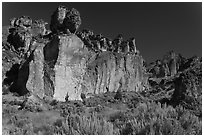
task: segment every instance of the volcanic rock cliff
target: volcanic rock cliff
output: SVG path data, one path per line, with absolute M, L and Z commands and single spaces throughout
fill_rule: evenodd
M 12 84 L 11 89 L 12 90 L 22 95 L 29 93 L 39 96 L 41 98 L 53 98 L 64 102 L 66 97 L 70 100 L 81 100 L 81 96 L 82 94 L 88 97 L 92 94 L 96 94 L 108 92 L 117 92 L 118 90 L 131 91 L 141 91 L 148 86 L 147 78 L 144 66 L 143 65 L 144 60 L 136 48 L 134 37 L 126 41 L 122 39 L 120 34 L 116 39 L 112 41 L 101 35 L 94 35 L 93 32 L 87 30 L 77 31 L 81 23 L 80 14 L 76 9 L 68 10 L 65 6 L 61 6 L 56 9 L 51 18 L 51 31 L 44 29 L 47 23 L 42 20 L 33 21 L 27 16 L 12 19 L 7 40 L 7 47 L 11 48 L 20 59 L 20 63 L 18 63 L 15 76 L 15 80 L 9 83 Z M 6 72 L 3 72 L 6 78 Z
M 88 98 L 95 94 L 99 94 L 109 92 L 117 92 L 118 94 L 122 91 L 127 92 L 131 91 L 135 92 L 139 92 L 147 96 L 155 101 L 169 103 L 173 105 L 177 105 L 183 102 L 188 104 L 189 100 L 195 104 L 200 105 L 202 84 L 202 60 L 198 57 L 193 57 L 188 59 L 172 51 L 169 52 L 161 59 L 147 65 L 137 49 L 135 37 L 125 40 L 121 34 L 112 40 L 100 34 L 94 34 L 94 32 L 86 29 L 79 31 L 78 29 L 81 23 L 80 13 L 75 9 L 70 10 L 63 6 L 59 6 L 53 13 L 51 17 L 50 30 L 45 29 L 47 23 L 42 20 L 37 20 L 33 21 L 30 17 L 26 16 L 11 19 L 11 23 L 9 27 L 4 27 L 3 32 L 2 65 L 3 65 L 2 74 L 3 83 L 2 87 L 4 92 L 10 91 L 18 93 L 20 95 L 35 95 L 42 99 L 55 99 L 60 101 L 77 100 Z M 195 100 L 191 101 L 193 97 Z

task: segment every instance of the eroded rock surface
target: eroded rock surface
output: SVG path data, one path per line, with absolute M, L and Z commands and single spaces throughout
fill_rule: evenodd
M 21 91 L 25 91 L 22 93 L 30 92 L 37 95 L 42 98 L 48 96 L 50 96 L 57 100 L 64 101 L 67 94 L 70 100 L 80 100 L 82 93 L 86 95 L 90 94 L 96 94 L 108 92 L 117 92 L 120 84 L 122 85 L 122 90 L 127 91 L 139 91 L 143 89 L 143 85 L 147 84 L 144 78 L 143 74 L 145 73 L 143 67 L 143 59 L 140 55 L 131 54 L 115 53 L 107 51 L 99 53 L 89 52 L 83 42 L 75 35 L 55 35 L 51 41 L 46 44 L 40 43 L 35 43 L 37 47 L 33 51 L 29 59 L 22 66 L 20 70 L 18 84 Z
M 21 58 L 24 58 L 18 66 L 18 73 L 13 81 L 13 91 L 17 91 L 21 96 L 30 93 L 41 98 L 45 98 L 50 97 L 60 101 L 71 100 L 81 100 L 81 95 L 88 97 L 92 94 L 98 94 L 108 92 L 117 92 L 120 84 L 120 89 L 126 91 L 138 91 L 143 90 L 144 86 L 147 85 L 147 77 L 143 75 L 146 73 L 143 64 L 143 58 L 137 53 L 135 39 L 124 40 L 120 33 L 113 41 L 105 37 L 101 34 L 95 35 L 92 31 L 85 29 L 74 34 L 78 29 L 81 24 L 80 12 L 73 8 L 70 10 L 63 6 L 59 6 L 54 12 L 51 17 L 50 30 L 52 31 L 46 30 L 46 23 L 42 19 L 33 21 L 30 17 L 24 16 L 17 18 L 13 18 L 11 21 L 11 25 L 9 30 L 8 43 L 14 47 L 14 50 L 20 53 Z
M 74 35 L 70 35 L 72 36 L 57 36 L 59 37 L 54 40 L 58 41 L 58 45 L 52 45 L 52 43 L 45 48 L 45 61 L 48 62 L 52 61 L 56 61 L 55 65 L 53 66 L 48 64 L 52 70 L 53 74 L 54 72 L 54 77 L 50 76 L 53 82 L 54 90 L 53 98 L 57 99 L 58 100 L 64 101 L 66 94 L 70 95 L 69 96 L 69 99 L 74 100 L 80 99 L 81 94 L 82 90 L 81 88 L 81 84 L 85 69 L 84 69 L 86 64 L 85 60 L 87 52 L 83 47 L 83 43 L 79 38 Z M 49 56 L 55 54 L 58 54 L 57 58 L 58 59 L 54 60 Z M 52 49 L 56 47 L 54 46 L 58 46 L 58 49 Z
M 96 35 L 91 31 L 85 29 L 74 34 L 78 29 L 81 24 L 80 12 L 73 8 L 70 10 L 63 6 L 59 6 L 52 15 L 50 27 L 51 32 L 45 28 L 47 23 L 42 20 L 33 21 L 28 16 L 23 16 L 19 18 L 15 18 L 11 20 L 11 24 L 10 33 L 8 39 L 9 43 L 14 46 L 14 50 L 18 51 L 22 49 L 24 59 L 20 64 L 18 68 L 18 72 L 13 85 L 15 91 L 22 95 L 30 93 L 41 98 L 45 98 L 50 97 L 60 101 L 71 100 L 80 100 L 82 95 L 88 97 L 92 94 L 98 94 L 108 92 L 117 92 L 119 89 L 123 91 L 135 91 L 135 92 L 143 90 L 148 84 L 148 76 L 145 75 L 146 71 L 143 63 L 144 61 L 138 50 L 136 48 L 136 43 L 134 37 L 126 41 L 120 33 L 114 40 L 106 38 L 101 34 Z
M 102 52 L 101 54 L 97 54 L 91 58 L 93 61 L 90 60 L 90 62 L 87 67 L 86 76 L 84 81 L 86 86 L 87 93 L 89 92 L 97 94 L 107 92 L 117 92 L 118 89 L 121 83 L 122 86 L 121 89 L 125 91 L 141 91 L 143 87 L 146 83 L 145 82 L 143 66 L 143 59 L 141 56 L 137 56 L 133 54 L 126 54 L 107 52 Z
M 51 21 L 50 28 L 53 33 L 75 33 L 78 29 L 81 24 L 81 21 L 80 14 L 77 10 L 73 8 L 70 10 L 64 6 L 59 6 L 54 12 L 51 17 Z
M 184 70 L 185 69 L 184 66 L 185 62 L 186 64 L 187 59 L 186 59 L 179 54 L 177 54 L 173 51 L 168 52 L 166 55 L 164 55 L 163 59 L 155 61 L 156 62 L 153 62 L 147 66 L 147 71 L 151 73 L 152 75 L 151 77 L 159 78 L 164 77 L 170 76 L 174 76 L 178 73 Z

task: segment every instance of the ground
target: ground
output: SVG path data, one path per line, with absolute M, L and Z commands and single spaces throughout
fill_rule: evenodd
M 173 107 L 171 105 L 156 103 L 152 100 L 149 100 L 139 93 L 133 92 L 122 92 L 122 97 L 119 99 L 114 99 L 116 93 L 108 93 L 97 95 L 83 101 L 77 101 L 59 102 L 54 100 L 41 103 L 43 106 L 30 103 L 25 103 L 24 98 L 11 93 L 3 95 L 2 114 L 3 126 L 2 133 L 5 134 L 45 134 L 43 135 L 52 134 L 91 134 L 89 135 L 98 134 L 122 134 L 126 135 L 131 134 L 202 134 L 201 117 L 197 116 L 191 111 L 180 105 Z M 32 108 L 27 106 L 32 105 Z

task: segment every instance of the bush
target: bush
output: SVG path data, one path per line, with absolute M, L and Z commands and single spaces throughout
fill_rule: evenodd
M 154 135 L 170 135 L 189 134 L 193 135 L 198 134 L 202 134 L 202 125 L 200 120 L 194 115 L 180 106 L 180 108 L 174 109 L 173 107 L 165 105 L 162 106 L 160 103 L 156 103 L 152 102 L 153 103 L 146 103 L 148 104 L 143 103 L 139 103 L 138 107 L 136 109 L 138 113 L 133 113 L 135 114 L 134 118 L 125 122 L 125 124 L 124 128 L 120 130 L 121 134 L 135 134 Z
M 76 135 L 109 135 L 118 134 L 118 131 L 115 129 L 114 128 L 112 123 L 108 122 L 103 118 L 98 117 L 96 114 L 92 114 L 89 116 L 84 115 L 70 114 L 65 120 L 64 122 L 63 120 L 61 134 Z

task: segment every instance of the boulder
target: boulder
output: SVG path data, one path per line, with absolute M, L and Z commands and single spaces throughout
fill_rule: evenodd
M 18 18 L 14 18 L 10 19 L 10 23 L 11 27 L 21 27 L 26 28 L 31 26 L 32 24 L 32 19 L 28 16 L 22 16 Z
M 34 20 L 36 21 L 32 24 L 30 32 L 34 38 L 35 37 L 40 36 L 40 37 L 45 35 L 47 30 L 46 29 L 46 25 L 49 24 L 41 19 L 39 20 Z
M 25 47 L 26 42 L 26 38 L 30 35 L 29 32 L 25 32 L 27 31 L 22 28 L 11 28 L 9 29 L 10 33 L 11 34 L 9 34 L 7 39 L 8 43 L 11 43 L 9 44 L 13 45 L 14 49 L 18 51 L 21 50 L 19 49 Z
M 42 38 L 46 33 L 46 30 L 47 32 L 45 25 L 46 27 L 47 22 L 43 21 L 42 19 L 38 20 L 35 20 L 35 21 L 33 24 L 32 21 L 29 16 L 21 16 L 23 17 L 15 18 L 11 19 L 11 27 L 9 30 L 9 34 L 7 40 L 14 48 L 17 51 L 24 55 L 26 53 L 27 53 L 30 47 L 31 44 L 32 46 L 32 42 L 36 39 Z
M 63 22 L 66 16 L 68 10 L 67 8 L 63 6 L 59 6 L 54 12 L 51 17 L 50 30 L 54 33 L 61 32 L 59 31 L 64 31 Z
M 70 31 L 71 33 L 75 33 L 77 31 L 81 24 L 81 20 L 79 11 L 77 11 L 77 10 L 73 8 L 67 12 L 66 17 L 64 20 L 63 24 L 64 24 L 65 29 Z
M 81 24 L 81 21 L 80 14 L 77 10 L 73 8 L 70 10 L 69 11 L 66 7 L 62 6 L 59 6 L 52 15 L 51 17 L 51 21 L 50 28 L 53 33 L 61 33 L 59 32 L 66 33 L 75 33 L 78 29 Z

